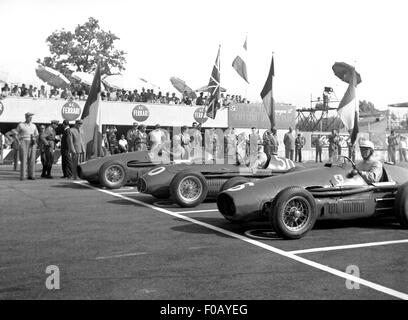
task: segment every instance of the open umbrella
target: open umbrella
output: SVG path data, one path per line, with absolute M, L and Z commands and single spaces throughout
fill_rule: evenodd
M 346 63 L 342 62 L 336 62 L 332 67 L 332 69 L 336 76 L 346 83 L 350 83 L 354 67 Z M 360 74 L 356 72 L 357 81 L 357 85 L 362 82 Z
M 45 66 L 39 65 L 35 70 L 38 77 L 49 85 L 55 87 L 62 88 L 66 88 L 70 85 L 70 81 L 61 73 L 51 68 Z
M 91 86 L 94 76 L 95 75 L 84 72 L 75 72 L 70 76 L 75 79 L 88 86 Z
M 208 85 L 206 85 L 200 88 L 195 90 L 197 92 L 209 92 L 210 90 Z M 226 89 L 222 87 L 220 87 L 220 91 L 222 92 L 226 92 Z
M 196 99 L 197 97 L 196 93 L 182 80 L 178 78 L 174 77 L 172 77 L 171 76 L 170 81 L 175 88 L 181 93 L 182 93 L 183 95 L 186 90 L 188 95 L 191 99 Z
M 122 75 L 110 75 L 105 77 L 102 81 L 105 85 L 113 89 L 126 89 L 124 90 L 132 91 L 136 89 L 140 91 L 141 88 L 149 88 L 149 85 L 148 85 L 143 81 L 136 77 L 126 77 Z

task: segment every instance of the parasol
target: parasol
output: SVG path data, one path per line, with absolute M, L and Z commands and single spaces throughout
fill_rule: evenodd
M 178 78 L 174 77 L 172 77 L 171 76 L 170 81 L 175 88 L 181 93 L 182 93 L 183 95 L 186 90 L 188 95 L 191 99 L 196 99 L 197 97 L 196 93 L 182 80 Z
M 63 88 L 61 89 L 66 88 L 70 85 L 70 81 L 61 73 L 49 67 L 48 67 L 40 65 L 35 70 L 38 77 L 49 85 L 54 87 Z
M 200 88 L 195 90 L 197 92 L 210 92 L 210 90 L 209 85 L 206 85 Z M 226 92 L 226 89 L 222 87 L 220 87 L 220 92 Z
M 124 75 L 110 75 L 105 77 L 102 81 L 105 85 L 113 89 L 120 90 L 120 89 L 124 89 L 130 91 L 132 91 L 136 89 L 140 91 L 141 88 L 149 88 L 149 85 L 145 82 L 136 77 L 131 77 L 133 78 L 122 76 Z
M 84 84 L 88 86 L 91 86 L 93 81 L 94 76 L 95 75 L 84 72 L 73 72 L 71 76 L 75 79 L 81 82 L 81 84 Z
M 352 78 L 352 74 L 355 69 L 354 67 L 346 63 L 342 62 L 336 62 L 332 67 L 332 69 L 336 76 L 346 83 L 350 83 Z M 357 81 L 356 85 L 358 85 L 362 81 L 359 73 L 355 72 L 356 73 Z

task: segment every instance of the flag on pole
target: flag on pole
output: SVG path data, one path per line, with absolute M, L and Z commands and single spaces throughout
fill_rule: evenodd
M 207 116 L 213 119 L 215 119 L 216 113 L 219 108 L 220 110 L 220 48 L 219 46 L 218 53 L 216 59 L 210 78 L 208 86 L 210 95 L 209 101 L 209 105 L 207 111 Z
M 274 70 L 274 58 L 272 55 L 272 60 L 270 70 L 267 79 L 263 88 L 260 95 L 261 95 L 262 100 L 270 121 L 271 127 L 272 128 L 274 127 L 275 123 L 274 109 L 273 92 L 272 88 L 273 84 Z
M 102 132 L 100 103 L 101 99 L 101 79 L 100 68 L 99 64 L 98 64 L 92 84 L 89 95 L 84 106 L 83 112 L 81 118 L 83 121 L 83 141 L 85 145 L 86 153 L 86 159 L 98 157 L 102 155 Z
M 354 101 L 356 96 L 355 93 L 355 89 L 357 85 L 357 78 L 356 73 L 354 68 L 353 68 L 351 77 L 349 81 L 349 86 L 338 106 L 338 113 L 342 121 L 345 126 L 350 132 L 350 140 L 353 145 L 356 141 L 359 130 L 358 127 L 359 111 L 359 107 L 357 101 Z
M 244 51 L 239 55 L 237 55 L 235 59 L 233 61 L 232 66 L 241 77 L 249 84 L 247 72 L 247 68 L 245 60 L 247 49 L 247 39 L 246 37 L 243 47 Z

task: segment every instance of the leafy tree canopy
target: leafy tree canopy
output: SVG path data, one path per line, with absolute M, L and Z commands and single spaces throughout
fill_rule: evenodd
M 59 71 L 69 77 L 73 71 L 91 72 L 96 69 L 97 63 L 100 60 L 101 70 L 101 74 L 109 75 L 116 74 L 125 69 L 124 65 L 126 61 L 125 57 L 126 53 L 122 50 L 115 49 L 114 42 L 120 39 L 114 33 L 105 31 L 100 28 L 98 20 L 90 16 L 87 22 L 82 25 L 77 25 L 73 33 L 63 29 L 52 33 L 46 40 L 49 46 L 51 55 L 37 60 L 38 63 L 45 65 Z

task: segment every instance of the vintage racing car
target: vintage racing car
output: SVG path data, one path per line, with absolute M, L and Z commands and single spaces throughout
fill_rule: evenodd
M 127 184 L 136 183 L 140 175 L 149 170 L 150 168 L 159 164 L 169 162 L 168 159 L 162 159 L 158 157 L 153 158 L 149 152 L 145 151 L 136 151 L 134 152 L 124 153 L 93 159 L 80 164 L 77 167 L 79 177 L 86 180 L 92 184 L 100 184 L 106 188 L 115 189 Z
M 258 169 L 254 170 L 247 167 L 233 164 L 206 164 L 184 163 L 157 166 L 141 176 L 137 184 L 140 192 L 146 193 L 160 199 L 170 199 L 182 207 L 193 207 L 198 205 L 206 199 L 214 197 L 222 190 L 230 188 L 243 183 L 276 175 L 280 175 L 294 170 L 301 169 L 301 165 L 296 167 L 293 161 L 288 159 L 276 156 L 272 156 L 262 169 Z
M 295 239 L 305 236 L 313 227 L 316 220 L 331 219 L 348 219 L 379 216 L 380 215 L 395 215 L 404 227 L 408 227 L 408 166 L 402 163 L 398 165 L 384 164 L 381 181 L 377 183 L 368 183 L 359 175 L 351 177 L 350 172 L 356 165 L 349 159 L 345 156 L 341 162 L 326 165 L 322 167 L 304 170 L 298 172 L 288 173 L 283 176 L 272 177 L 236 186 L 222 192 L 217 197 L 217 206 L 222 215 L 229 221 L 241 222 L 259 219 L 269 220 L 276 233 L 284 238 Z

